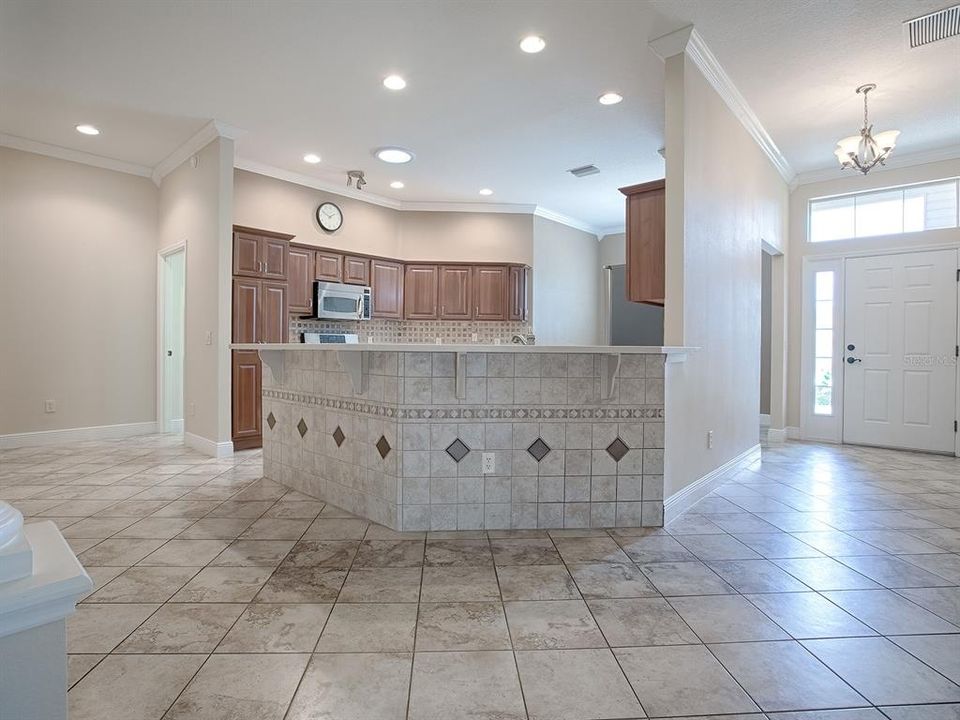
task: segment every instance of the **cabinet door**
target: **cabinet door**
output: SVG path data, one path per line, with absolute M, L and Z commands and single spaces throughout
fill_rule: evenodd
M 527 268 L 523 266 L 510 266 L 509 271 L 508 306 L 508 319 L 512 321 L 524 321 L 527 317 Z
M 467 320 L 473 318 L 474 302 L 472 287 L 472 268 L 468 266 L 439 266 L 439 286 L 440 318 L 451 320 Z
M 331 282 L 340 282 L 342 277 L 342 267 L 343 255 L 322 251 L 317 251 L 316 258 L 316 270 L 315 279 Z
M 262 281 L 238 277 L 233 279 L 232 308 L 233 323 L 232 338 L 234 343 L 254 343 L 259 341 L 260 327 L 261 282 Z
M 343 282 L 347 284 L 365 285 L 370 285 L 370 263 L 369 259 L 351 256 L 345 256 L 343 263 Z
M 259 277 L 261 273 L 261 252 L 260 247 L 261 237 L 246 232 L 234 231 L 233 236 L 233 274 L 254 277 Z
M 232 439 L 236 450 L 258 447 L 262 444 L 261 417 L 261 365 L 258 351 L 232 351 Z
M 475 292 L 475 320 L 506 320 L 508 315 L 507 309 L 508 268 L 504 266 L 478 266 L 474 268 Z
M 288 276 L 287 264 L 289 241 L 268 237 L 262 237 L 260 247 L 262 266 L 261 277 L 276 280 L 286 280 Z
M 627 300 L 663 306 L 665 293 L 665 189 L 663 180 L 622 189 L 627 196 L 626 203 L 626 278 Z
M 288 265 L 288 304 L 290 313 L 310 313 L 312 309 L 312 288 L 315 270 L 315 257 L 316 253 L 313 249 L 291 246 L 289 250 Z
M 371 263 L 372 316 L 378 318 L 403 319 L 404 291 L 404 269 L 402 264 L 383 260 L 373 259 Z
M 289 341 L 287 294 L 287 284 L 269 281 L 262 281 L 260 316 L 260 334 L 259 341 L 266 343 L 285 343 Z
M 404 315 L 406 319 L 417 319 L 434 320 L 438 318 L 438 267 L 434 265 L 412 265 L 406 265 L 404 284 Z

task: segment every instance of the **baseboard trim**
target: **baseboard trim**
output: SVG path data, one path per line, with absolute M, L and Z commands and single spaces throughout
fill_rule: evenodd
M 756 444 L 710 472 L 706 474 L 665 500 L 664 505 L 664 524 L 671 522 L 689 510 L 694 504 L 707 495 L 741 469 L 761 459 L 761 444 Z
M 787 430 L 785 429 L 768 428 L 767 433 L 767 443 L 784 443 L 788 436 Z
M 158 431 L 156 421 L 145 422 L 71 428 L 0 435 L 0 449 L 10 449 L 23 447 L 44 446 L 84 441 L 116 439 L 154 433 Z
M 184 421 L 181 417 L 181 419 L 171 420 L 168 421 L 169 428 L 168 432 L 173 433 L 183 433 L 184 429 Z
M 786 434 L 787 439 L 801 439 L 802 436 L 800 427 L 792 426 L 788 426 L 785 428 Z
M 769 427 L 771 423 L 771 417 L 769 414 L 765 414 L 761 413 L 759 417 L 759 422 L 761 427 Z
M 220 458 L 233 456 L 234 450 L 232 441 L 220 442 L 219 443 L 189 432 L 184 432 L 184 441 L 187 446 L 211 457 Z

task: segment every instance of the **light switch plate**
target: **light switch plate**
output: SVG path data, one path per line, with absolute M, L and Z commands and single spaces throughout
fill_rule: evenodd
M 493 474 L 495 471 L 495 453 L 482 453 L 482 474 Z

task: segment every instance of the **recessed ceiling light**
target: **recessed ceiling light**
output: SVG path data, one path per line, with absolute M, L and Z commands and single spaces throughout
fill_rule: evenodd
M 493 194 L 493 190 L 489 188 L 483 188 L 478 192 L 482 196 L 489 196 Z
M 603 105 L 614 105 L 620 103 L 623 99 L 621 94 L 614 92 L 606 92 L 598 97 L 598 102 Z
M 541 36 L 535 35 L 530 35 L 523 38 L 520 43 L 520 48 L 524 53 L 533 54 L 541 52 L 545 47 L 545 41 Z
M 99 129 L 92 125 L 88 124 L 81 124 L 76 126 L 76 130 L 82 134 L 93 136 L 99 135 L 100 133 Z
M 396 75 L 389 75 L 383 79 L 383 85 L 390 90 L 403 90 L 406 86 L 406 82 L 403 77 Z
M 402 148 L 393 146 L 376 148 L 373 155 L 382 161 L 393 164 L 402 164 L 410 162 L 415 157 L 412 152 Z
M 402 189 L 406 186 L 405 185 L 402 181 L 393 181 L 390 183 L 390 187 L 396 189 Z
M 308 163 L 313 164 L 317 164 L 321 162 L 321 157 L 317 154 L 313 153 L 309 153 L 303 156 L 303 160 Z

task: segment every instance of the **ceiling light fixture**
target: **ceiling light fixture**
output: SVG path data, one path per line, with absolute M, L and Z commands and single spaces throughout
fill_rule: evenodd
M 410 162 L 414 159 L 414 155 L 411 151 L 395 146 L 388 146 L 375 149 L 373 154 L 382 161 L 393 164 L 402 164 Z
M 317 164 L 321 162 L 321 158 L 320 155 L 313 153 L 309 153 L 303 156 L 304 161 L 311 164 Z
M 615 92 L 607 92 L 602 94 L 598 98 L 598 102 L 602 105 L 614 105 L 619 103 L 623 100 L 623 96 Z
M 393 181 L 390 183 L 390 187 L 394 189 L 402 189 L 406 186 L 405 185 L 402 181 Z
M 885 161 L 890 155 L 895 146 L 900 131 L 894 130 L 880 132 L 875 137 L 872 133 L 873 128 L 868 119 L 867 96 L 869 92 L 876 89 L 876 85 L 872 83 L 860 86 L 856 90 L 856 94 L 863 94 L 864 104 L 864 114 L 863 125 L 858 136 L 850 136 L 839 140 L 834 153 L 843 169 L 856 169 L 865 175 L 876 165 L 884 165 Z
M 545 41 L 541 36 L 535 35 L 530 35 L 523 38 L 520 42 L 520 49 L 524 52 L 530 54 L 535 54 L 541 52 L 545 47 Z
M 403 77 L 393 74 L 384 78 L 383 85 L 388 89 L 396 91 L 404 89 L 406 86 L 406 82 Z
M 82 134 L 91 136 L 95 136 L 100 134 L 99 129 L 92 125 L 88 124 L 78 124 L 75 129 Z
M 493 194 L 493 190 L 489 188 L 483 188 L 478 192 L 482 196 L 489 196 Z

